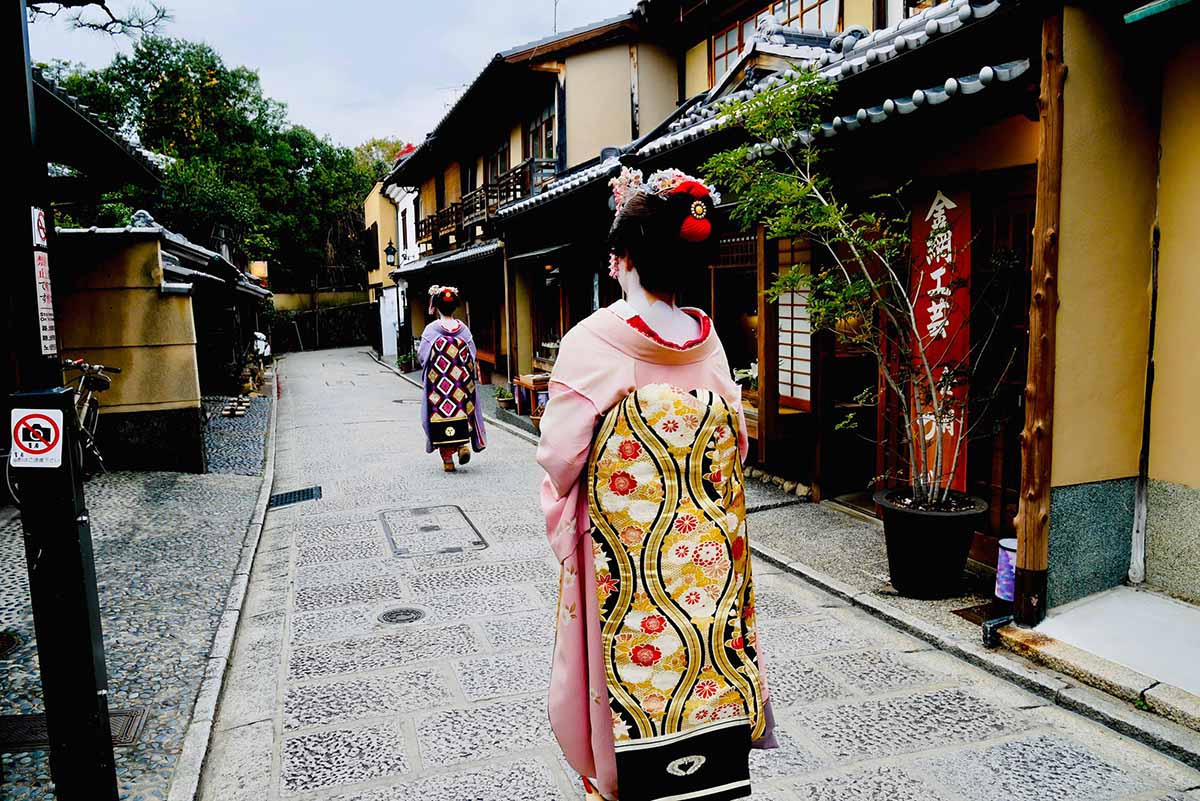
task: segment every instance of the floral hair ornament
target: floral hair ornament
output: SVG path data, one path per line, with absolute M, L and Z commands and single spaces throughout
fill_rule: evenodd
M 714 205 L 720 204 L 721 196 L 717 191 L 700 180 L 677 169 L 671 168 L 658 171 L 644 179 L 641 171 L 624 166 L 620 174 L 609 181 L 613 194 L 616 217 L 620 216 L 626 204 L 637 192 L 646 192 L 664 197 L 682 193 L 693 197 L 688 215 L 681 224 L 680 237 L 688 242 L 703 242 L 712 234 L 712 222 L 707 219 L 708 211 L 704 199 L 709 198 Z M 611 254 L 609 275 L 615 279 L 619 277 L 619 267 L 616 254 Z
M 455 287 L 434 285 L 429 288 L 430 301 L 429 308 L 429 314 L 435 313 L 434 302 L 439 297 L 446 302 L 457 300 L 459 296 L 459 290 Z

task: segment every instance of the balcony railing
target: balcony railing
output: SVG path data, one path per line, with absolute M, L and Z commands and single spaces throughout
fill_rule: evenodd
M 451 236 L 456 234 L 462 223 L 461 210 L 460 204 L 456 202 L 437 212 L 436 219 L 436 231 L 439 236 Z
M 434 216 L 428 216 L 419 218 L 416 222 L 416 235 L 418 243 L 427 243 L 432 242 L 436 232 L 436 215 Z
M 555 159 L 531 158 L 522 162 L 501 176 L 498 183 L 500 205 L 539 193 L 542 186 L 554 179 L 557 174 L 557 163 Z
M 462 197 L 461 206 L 462 223 L 464 227 L 478 224 L 487 221 L 494 213 L 500 204 L 500 185 L 493 183 L 481 186 Z

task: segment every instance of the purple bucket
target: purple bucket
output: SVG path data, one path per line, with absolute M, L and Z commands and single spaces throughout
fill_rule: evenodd
M 1011 602 L 1014 600 L 1014 579 L 1017 542 L 1015 538 L 999 540 L 999 547 L 994 595 L 997 599 Z

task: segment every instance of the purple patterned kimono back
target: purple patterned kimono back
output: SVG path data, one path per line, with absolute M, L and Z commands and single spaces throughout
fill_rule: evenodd
M 476 348 L 470 330 L 462 323 L 453 331 L 448 330 L 441 320 L 430 323 L 424 330 L 418 353 L 423 369 L 422 425 L 426 435 L 427 452 L 432 452 L 434 447 L 430 440 L 430 424 L 432 420 L 449 419 L 466 416 L 471 429 L 471 444 L 476 453 L 486 448 L 486 437 L 482 410 L 478 404 L 476 384 Z

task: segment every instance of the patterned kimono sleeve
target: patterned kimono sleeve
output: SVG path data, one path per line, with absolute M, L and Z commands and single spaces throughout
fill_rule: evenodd
M 418 359 L 423 368 L 426 364 L 430 355 L 435 337 L 428 327 L 423 333 L 418 350 Z
M 541 423 L 541 437 L 536 459 L 546 472 L 541 491 L 541 503 L 546 519 L 547 533 L 552 547 L 561 561 L 573 550 L 576 539 L 580 497 L 579 478 L 587 463 L 592 436 L 599 414 L 590 399 L 558 382 L 550 381 L 549 398 Z

